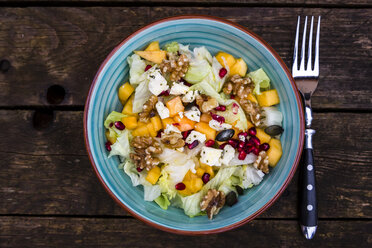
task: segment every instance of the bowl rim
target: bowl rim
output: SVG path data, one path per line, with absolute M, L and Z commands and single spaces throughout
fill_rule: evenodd
M 187 235 L 198 235 L 219 233 L 231 230 L 241 226 L 251 221 L 261 214 L 266 210 L 277 200 L 287 187 L 292 179 L 296 171 L 301 158 L 303 148 L 305 127 L 304 122 L 304 116 L 302 100 L 294 80 L 288 68 L 282 59 L 270 45 L 259 36 L 245 27 L 234 22 L 218 17 L 207 15 L 178 15 L 155 21 L 139 29 L 120 42 L 109 54 L 101 64 L 94 78 L 89 90 L 85 104 L 84 113 L 84 140 L 89 159 L 96 175 L 107 192 L 119 206 L 128 212 L 134 217 L 151 226 L 171 233 Z M 284 71 L 292 86 L 295 92 L 296 101 L 299 107 L 300 127 L 300 131 L 299 144 L 294 162 L 288 176 L 283 185 L 278 191 L 274 197 L 269 200 L 266 204 L 253 214 L 240 221 L 224 227 L 214 229 L 199 231 L 180 230 L 161 225 L 153 222 L 149 219 L 141 216 L 135 213 L 116 197 L 106 184 L 98 171 L 91 152 L 89 144 L 87 126 L 87 120 L 92 92 L 97 82 L 97 79 L 102 70 L 113 55 L 129 40 L 133 37 L 151 27 L 165 22 L 178 20 L 182 20 L 184 19 L 203 19 L 218 22 L 232 26 L 240 30 L 249 35 L 257 41 L 271 53 Z

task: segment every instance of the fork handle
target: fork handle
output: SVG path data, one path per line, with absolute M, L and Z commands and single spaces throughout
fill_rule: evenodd
M 301 193 L 300 208 L 300 220 L 301 228 L 303 233 L 307 239 L 311 239 L 315 234 L 317 226 L 317 201 L 316 194 L 315 171 L 313 155 L 312 138 L 316 131 L 312 129 L 305 129 L 305 148 L 303 154 L 303 162 L 300 176 L 302 195 Z

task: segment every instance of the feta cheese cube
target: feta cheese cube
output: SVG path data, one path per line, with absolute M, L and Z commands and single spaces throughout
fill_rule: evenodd
M 184 113 L 184 114 L 188 119 L 198 122 L 200 122 L 200 119 L 201 113 L 197 107 L 195 106 L 194 106 L 189 110 Z
M 196 140 L 200 141 L 198 142 L 200 143 L 204 143 L 206 140 L 206 135 L 196 131 L 191 131 L 191 132 L 187 137 L 185 141 L 186 143 L 190 144 L 194 142 Z
M 201 152 L 201 156 L 200 161 L 205 164 L 212 166 L 221 166 L 220 158 L 222 154 L 223 150 L 209 147 L 203 147 Z
M 229 165 L 229 162 L 234 158 L 235 154 L 235 149 L 230 145 L 225 145 L 224 149 L 223 150 L 223 154 L 221 159 L 220 160 L 221 164 L 225 165 Z
M 232 128 L 233 127 L 229 124 L 225 123 L 221 123 L 215 120 L 211 120 L 209 123 L 209 126 L 214 129 L 218 131 L 220 131 Z
M 149 89 L 151 93 L 157 96 L 164 91 L 168 90 L 169 87 L 166 80 L 161 74 L 159 70 L 154 70 L 154 72 L 153 72 L 148 75 L 149 85 Z
M 170 93 L 170 94 L 175 95 L 179 95 L 186 94 L 186 93 L 188 90 L 190 88 L 182 83 L 178 83 L 174 82 L 171 88 Z
M 182 132 L 178 129 L 178 128 L 173 125 L 169 124 L 167 124 L 166 129 L 164 131 L 165 134 L 170 134 L 171 132 L 180 133 Z
M 194 101 L 199 94 L 198 91 L 191 91 L 193 90 L 189 91 L 183 96 L 182 101 L 186 103 L 189 103 Z
M 158 101 L 155 106 L 160 117 L 162 119 L 168 118 L 170 115 L 169 109 L 165 106 L 162 102 Z

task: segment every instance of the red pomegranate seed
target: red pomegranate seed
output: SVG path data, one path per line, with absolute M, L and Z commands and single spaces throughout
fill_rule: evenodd
M 215 143 L 215 141 L 213 140 L 209 140 L 205 142 L 205 146 L 210 147 L 214 145 Z
M 255 127 L 251 127 L 250 129 L 249 127 L 248 134 L 251 136 L 255 136 L 257 133 L 257 131 Z
M 269 150 L 270 146 L 268 143 L 264 143 L 259 146 L 259 150 L 264 151 L 265 151 Z
M 244 150 L 243 150 L 239 152 L 238 159 L 240 160 L 244 160 L 246 158 L 247 154 Z
M 246 142 L 240 141 L 238 147 L 240 148 L 244 148 L 246 144 L 244 143 Z
M 257 147 L 253 147 L 252 150 L 253 154 L 257 155 L 258 156 L 260 151 L 259 150 Z
M 138 172 L 142 172 L 140 171 L 144 170 L 139 167 L 136 168 Z
M 183 84 L 189 87 L 193 85 L 192 84 L 188 82 L 183 78 L 182 77 L 179 81 L 183 83 L 185 83 Z
M 224 149 L 224 147 L 229 143 L 224 143 L 220 145 L 219 148 L 220 149 Z
M 244 151 L 244 148 L 237 147 L 239 148 L 237 149 L 239 152 Z
M 238 141 L 234 139 L 230 139 L 229 141 L 228 139 L 228 144 L 232 146 L 233 148 L 237 148 L 239 144 L 239 142 Z
M 212 119 L 217 121 L 222 124 L 223 123 L 225 122 L 225 118 L 222 116 L 221 116 L 211 113 L 211 115 Z
M 125 129 L 125 125 L 120 121 L 116 121 L 115 123 L 115 127 L 119 130 L 124 130 Z
M 106 149 L 107 151 L 111 151 L 111 145 L 112 145 L 110 141 L 107 141 L 105 144 Z
M 161 135 L 161 131 L 158 132 L 156 137 L 159 138 L 161 138 L 162 134 Z
M 222 105 L 220 105 L 216 107 L 215 110 L 218 111 L 223 111 L 221 112 L 226 111 L 226 106 Z
M 172 125 L 176 126 L 180 126 L 180 124 L 178 123 L 172 123 Z
M 208 173 L 204 173 L 202 177 L 202 181 L 206 184 L 210 179 L 210 174 Z
M 238 134 L 238 136 L 242 136 L 247 137 L 248 135 L 248 133 L 246 132 L 241 132 Z
M 190 144 L 187 144 L 187 146 L 190 150 L 196 147 L 199 143 L 199 142 L 200 141 L 196 140 L 194 141 Z
M 233 114 L 238 114 L 239 109 L 239 105 L 235 103 L 233 103 L 232 110 Z
M 255 148 L 254 146 L 247 146 L 247 148 L 245 150 L 247 154 L 252 153 Z
M 235 99 L 235 95 L 230 95 L 230 99 Z
M 225 68 L 221 68 L 219 72 L 220 79 L 221 78 L 223 78 L 227 73 L 227 69 Z
M 109 125 L 109 127 L 112 127 L 114 124 L 111 122 Z
M 252 136 L 249 141 L 253 142 L 255 145 L 256 146 L 258 147 L 260 145 L 260 141 L 256 136 Z
M 153 67 L 151 65 L 147 65 L 145 68 L 145 72 L 151 68 Z
M 166 91 L 162 91 L 159 95 L 160 96 L 169 96 L 170 92 L 169 90 L 164 90 Z
M 183 139 L 186 139 L 191 132 L 191 130 L 187 131 L 182 132 Z
M 186 187 L 187 186 L 183 183 L 181 182 L 175 185 L 176 190 L 184 190 Z

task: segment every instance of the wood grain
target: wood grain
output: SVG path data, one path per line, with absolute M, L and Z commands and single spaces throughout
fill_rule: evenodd
M 34 111 L 9 111 L 1 110 L 0 115 L 3 130 L 8 130 L 1 134 L 0 145 L 0 164 L 2 171 L 0 178 L 0 214 L 67 215 L 108 215 L 123 216 L 127 215 L 106 193 L 94 174 L 86 154 L 83 142 L 82 118 L 83 112 L 63 111 L 56 111 L 51 113 L 51 123 L 45 123 L 42 127 L 34 128 L 35 116 Z M 315 114 L 314 127 L 317 131 L 314 141 L 319 204 L 319 217 L 324 218 L 372 218 L 372 209 L 370 204 L 372 188 L 370 183 L 372 179 L 372 151 L 371 147 L 372 141 L 370 134 L 372 130 L 372 114 L 330 113 Z M 297 175 L 295 179 L 277 202 L 260 217 L 264 218 L 296 218 L 297 191 Z
M 101 7 L 81 8 L 48 8 L 34 7 L 30 8 L 0 8 L 0 59 L 8 59 L 13 66 L 7 73 L 0 73 L 0 107 L 39 106 L 50 105 L 46 100 L 47 87 L 57 83 L 66 89 L 66 96 L 61 106 L 83 106 L 91 82 L 100 64 L 116 44 L 137 29 L 153 21 L 170 16 L 182 14 L 203 14 L 221 16 L 247 27 L 265 39 L 283 58 L 288 66 L 291 62 L 292 46 L 297 15 L 322 15 L 321 48 L 321 74 L 320 83 L 313 99 L 313 106 L 317 109 L 356 109 L 372 110 L 372 86 L 369 73 L 372 66 L 371 19 L 372 9 L 304 8 L 224 7 L 125 7 L 105 8 Z
M 2 231 L 0 235 L 0 247 L 50 247 L 51 243 L 55 247 L 152 247 L 156 248 L 171 247 L 246 247 L 249 243 L 249 247 L 365 247 L 371 246 L 371 240 L 372 236 L 370 232 L 372 225 L 372 221 L 357 221 L 353 222 L 339 221 L 320 221 L 316 237 L 310 241 L 299 235 L 298 221 L 256 220 L 237 229 L 217 235 L 191 236 L 187 237 L 168 233 L 157 230 L 137 220 L 131 219 L 74 218 L 59 218 L 37 217 L 33 218 L 25 217 L 0 217 L 0 226 Z M 351 239 L 350 233 L 359 235 Z

